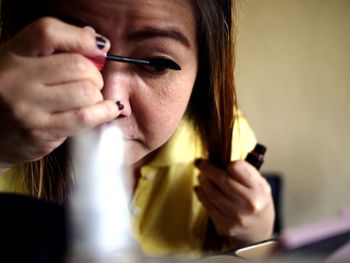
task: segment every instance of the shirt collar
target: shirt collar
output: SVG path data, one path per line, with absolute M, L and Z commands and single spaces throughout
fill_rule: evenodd
M 170 166 L 179 163 L 184 163 L 193 162 L 195 158 L 202 156 L 203 148 L 198 136 L 189 121 L 184 118 L 180 123 L 178 127 L 170 138 L 158 151 L 154 159 L 152 159 L 147 165 L 159 167 Z

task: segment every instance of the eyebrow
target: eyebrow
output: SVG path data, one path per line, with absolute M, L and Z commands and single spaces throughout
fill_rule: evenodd
M 162 29 L 153 27 L 147 27 L 137 31 L 133 32 L 129 34 L 128 34 L 126 39 L 130 41 L 136 41 L 154 38 L 169 38 L 174 40 L 189 48 L 191 47 L 191 44 L 188 38 L 181 32 L 175 28 L 171 27 L 172 28 L 166 28 Z
M 191 44 L 188 38 L 180 31 L 176 28 L 172 27 L 162 29 L 154 27 L 144 27 L 143 29 L 133 32 L 127 35 L 126 39 L 129 41 L 137 41 L 154 38 L 169 38 L 175 40 L 190 49 Z M 64 21 L 67 23 L 75 25 L 81 27 L 89 26 L 89 23 L 73 17 L 61 14 L 54 14 L 55 17 Z

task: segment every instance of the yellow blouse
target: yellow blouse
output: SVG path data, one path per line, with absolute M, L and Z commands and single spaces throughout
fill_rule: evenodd
M 205 211 L 194 193 L 193 188 L 197 183 L 198 171 L 193 164 L 194 160 L 202 156 L 202 146 L 197 135 L 193 131 L 187 122 L 183 121 L 169 141 L 159 150 L 156 157 L 149 163 L 141 168 L 141 175 L 130 210 L 133 218 L 133 235 L 139 242 L 142 249 L 146 255 L 155 256 L 175 256 L 196 257 L 201 256 L 201 249 L 205 231 L 206 218 Z M 249 151 L 254 148 L 256 141 L 254 134 L 246 121 L 243 117 L 239 117 L 235 125 L 233 136 L 232 160 L 244 158 Z M 15 182 L 19 183 L 18 176 L 10 171 L 0 177 L 0 191 L 13 192 L 21 192 L 20 187 Z
M 134 197 L 134 201 L 131 210 L 134 218 L 133 231 L 135 237 L 139 241 L 144 252 L 149 255 L 171 255 L 191 257 L 201 256 L 201 248 L 206 228 L 206 217 L 204 209 L 194 193 L 193 188 L 197 183 L 198 172 L 193 163 L 196 158 L 202 157 L 202 146 L 197 135 L 193 131 L 187 122 L 183 122 L 168 142 L 162 147 L 154 160 L 141 168 L 141 176 Z M 256 143 L 255 137 L 247 122 L 243 117 L 239 117 L 236 123 L 233 135 L 232 160 L 243 159 Z

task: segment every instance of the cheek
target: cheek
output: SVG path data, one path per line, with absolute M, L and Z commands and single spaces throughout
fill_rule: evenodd
M 174 132 L 182 118 L 187 107 L 194 83 L 194 77 L 185 77 L 173 81 L 169 81 L 166 85 L 164 81 L 162 88 L 157 91 L 150 91 L 147 97 L 148 97 L 148 102 L 140 113 L 139 119 L 139 123 L 147 142 L 153 149 L 158 147 L 165 143 Z

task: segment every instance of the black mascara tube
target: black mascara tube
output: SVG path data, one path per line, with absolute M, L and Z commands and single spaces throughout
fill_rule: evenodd
M 248 154 L 245 160 L 252 165 L 258 170 L 259 170 L 262 165 L 264 161 L 264 155 L 266 152 L 267 148 L 263 145 L 258 143 L 253 150 L 249 153 Z

